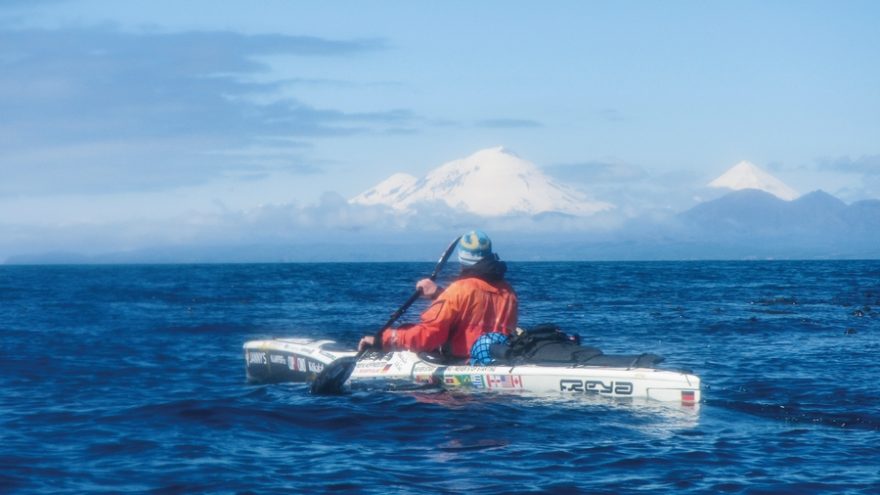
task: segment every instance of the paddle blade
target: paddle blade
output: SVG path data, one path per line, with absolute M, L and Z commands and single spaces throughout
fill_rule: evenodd
M 356 365 L 358 356 L 346 356 L 338 359 L 326 365 L 311 384 L 311 393 L 319 395 L 337 395 L 342 393 L 344 385 L 351 375 Z

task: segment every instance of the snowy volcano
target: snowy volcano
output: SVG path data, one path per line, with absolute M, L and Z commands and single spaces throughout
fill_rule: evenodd
M 611 204 L 592 200 L 576 189 L 554 182 L 546 176 L 532 163 L 522 159 L 500 146 L 479 151 L 468 157 L 443 164 L 420 179 L 407 174 L 395 174 L 371 189 L 351 199 L 351 203 L 368 205 L 383 204 L 402 211 L 409 211 L 419 203 L 442 202 L 452 208 L 485 217 L 494 217 L 508 215 L 535 215 L 543 213 L 560 213 L 579 216 L 585 216 L 613 208 Z
M 783 200 L 791 201 L 799 196 L 797 192 L 775 177 L 748 161 L 741 161 L 719 177 L 709 183 L 709 187 L 730 189 L 732 190 L 755 189 L 767 192 Z

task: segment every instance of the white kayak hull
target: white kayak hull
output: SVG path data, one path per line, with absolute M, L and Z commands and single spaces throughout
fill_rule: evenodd
M 687 372 L 661 369 L 570 365 L 537 365 L 533 364 L 490 366 L 451 365 L 432 362 L 427 355 L 404 351 L 388 353 L 369 353 L 359 360 L 349 380 L 351 389 L 375 388 L 390 389 L 409 389 L 427 387 L 469 391 L 572 394 L 585 394 L 618 398 L 646 399 L 664 402 L 699 403 L 701 399 L 701 383 L 699 377 Z M 309 382 L 328 364 L 341 357 L 355 355 L 356 351 L 339 348 L 334 341 L 288 338 L 248 341 L 244 346 L 247 375 L 250 381 L 263 382 Z

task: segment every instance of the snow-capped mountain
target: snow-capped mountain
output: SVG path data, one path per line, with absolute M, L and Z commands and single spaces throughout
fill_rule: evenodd
M 419 180 L 408 174 L 395 174 L 371 189 L 351 199 L 350 203 L 370 205 L 384 204 L 403 211 L 410 210 L 419 203 L 440 201 L 452 208 L 481 216 L 489 217 L 520 214 L 531 215 L 554 212 L 580 216 L 585 216 L 613 208 L 611 204 L 590 199 L 579 191 L 568 186 L 554 182 L 542 173 L 537 166 L 500 147 L 479 151 L 465 158 L 449 162 L 438 167 Z
M 790 201 L 800 196 L 796 191 L 775 177 L 748 161 L 741 161 L 716 179 L 709 183 L 709 187 L 718 188 L 724 188 L 732 190 L 755 189 L 767 192 L 781 199 Z
M 385 204 L 395 206 L 396 199 L 413 188 L 416 184 L 418 180 L 416 177 L 405 173 L 396 173 L 369 190 L 351 199 L 351 202 L 366 205 Z

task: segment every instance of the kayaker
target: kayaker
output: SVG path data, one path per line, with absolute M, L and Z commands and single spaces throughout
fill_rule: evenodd
M 473 345 L 481 335 L 488 333 L 500 333 L 508 336 L 516 329 L 518 306 L 516 293 L 504 278 L 507 267 L 493 251 L 491 241 L 485 233 L 475 230 L 464 234 L 460 239 L 457 253 L 461 268 L 460 276 L 444 290 L 428 278 L 417 281 L 416 288 L 422 292 L 422 297 L 435 300 L 422 314 L 419 323 L 386 330 L 382 335 L 381 350 L 440 351 L 449 358 L 464 359 L 468 357 Z M 366 335 L 360 340 L 359 349 L 369 346 L 375 347 L 375 337 Z

